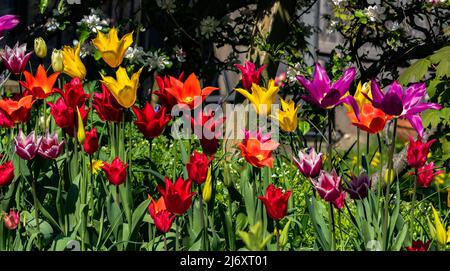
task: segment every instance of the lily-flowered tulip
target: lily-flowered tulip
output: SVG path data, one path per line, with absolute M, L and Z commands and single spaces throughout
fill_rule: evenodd
M 90 130 L 86 132 L 86 138 L 84 142 L 83 147 L 84 151 L 88 154 L 91 155 L 97 151 L 99 147 L 98 137 L 96 128 L 95 127 Z
M 297 79 L 310 94 L 302 96 L 305 101 L 310 102 L 323 109 L 330 109 L 341 104 L 346 104 L 350 105 L 358 118 L 359 118 L 359 109 L 354 97 L 348 94 L 350 86 L 356 75 L 356 71 L 353 67 L 348 69 L 344 72 L 343 76 L 333 83 L 330 80 L 324 68 L 317 62 L 312 81 L 307 80 L 304 76 L 297 76 Z
M 113 77 L 101 75 L 103 79 L 101 82 L 106 86 L 111 93 L 116 99 L 119 104 L 125 108 L 129 108 L 135 103 L 137 94 L 137 90 L 139 85 L 139 77 L 141 73 L 143 68 L 139 69 L 139 71 L 133 74 L 131 78 L 129 77 L 125 68 L 120 67 L 116 72 L 116 80 Z
M 0 110 L 0 127 L 6 128 L 10 128 L 14 126 L 14 123 L 3 110 Z
M 188 172 L 189 179 L 200 185 L 206 181 L 208 171 L 209 167 L 210 166 L 213 159 L 213 157 L 207 158 L 209 157 L 205 154 L 194 151 L 190 158 L 189 162 L 186 164 L 186 168 Z
M 163 233 L 167 233 L 169 231 L 176 216 L 167 210 L 165 202 L 163 197 L 161 197 L 155 202 L 152 198 L 150 204 L 148 208 L 150 215 L 152 218 L 157 229 L 158 230 Z
M 251 93 L 245 89 L 237 88 L 236 91 L 246 97 L 253 105 L 257 113 L 262 116 L 266 116 L 271 113 L 271 109 L 272 105 L 275 101 L 276 95 L 279 89 L 278 86 L 275 85 L 274 80 L 269 80 L 267 88 L 265 88 L 255 84 L 252 85 L 251 89 Z
M 319 175 L 318 180 L 310 179 L 313 185 L 321 198 L 328 202 L 332 203 L 336 208 L 341 209 L 344 207 L 346 194 L 342 190 L 342 186 L 341 177 L 339 177 L 334 168 L 331 174 L 322 170 Z
M 166 124 L 170 121 L 171 117 L 166 114 L 166 108 L 161 106 L 154 109 L 152 105 L 147 102 L 143 110 L 141 110 L 137 107 L 133 105 L 132 109 L 137 118 L 137 120 L 133 122 L 142 134 L 147 138 L 154 138 L 160 136 L 164 130 Z
M 35 77 L 30 73 L 24 70 L 25 81 L 20 81 L 20 84 L 36 99 L 44 99 L 53 93 L 57 91 L 54 87 L 57 79 L 60 73 L 54 73 L 48 77 L 45 68 L 41 65 L 39 65 Z
M 61 50 L 54 49 L 51 56 L 51 65 L 54 72 L 63 72 L 64 66 L 64 59 L 63 54 Z
M 220 89 L 215 87 L 206 87 L 202 89 L 199 81 L 193 72 L 184 82 L 184 83 L 177 79 L 173 77 L 169 77 L 170 87 L 165 87 L 166 91 L 173 95 L 177 100 L 178 103 L 187 105 L 192 109 L 199 105 L 214 91 Z
M 159 76 L 156 76 L 155 81 L 156 81 L 159 88 L 159 90 L 155 91 L 154 94 L 158 96 L 158 100 L 159 104 L 160 104 L 167 108 L 167 114 L 170 114 L 172 109 L 178 102 L 175 96 L 174 96 L 169 92 L 165 89 L 167 88 L 171 88 L 170 82 L 170 78 L 166 76 L 165 75 L 164 79 Z M 177 79 L 182 82 L 184 75 L 183 71 Z
M 428 222 L 430 230 L 431 235 L 440 246 L 444 246 L 448 243 L 450 242 L 450 231 L 448 232 L 447 233 L 440 219 L 439 214 L 432 205 L 432 209 L 434 220 L 434 226 L 429 220 Z
M 251 90 L 253 84 L 259 85 L 260 84 L 261 74 L 264 69 L 265 69 L 266 65 L 261 66 L 259 69 L 256 69 L 255 64 L 250 61 L 246 61 L 243 66 L 239 64 L 235 64 L 235 68 L 236 67 L 241 71 L 242 75 L 242 84 L 243 88 L 247 90 Z
M 215 116 L 212 111 L 206 112 L 199 111 L 195 116 L 191 118 L 191 124 L 195 135 L 199 138 L 200 144 L 204 153 L 210 156 L 214 155 L 217 151 L 219 147 L 219 143 L 218 139 L 222 137 L 223 125 L 225 118 Z
M 406 248 L 408 252 L 409 251 L 418 251 L 423 252 L 428 251 L 429 246 L 430 244 L 430 240 L 425 243 L 421 240 L 414 240 L 416 241 L 412 241 L 412 245 L 411 246 Z
M 56 159 L 62 152 L 64 148 L 65 143 L 63 139 L 60 143 L 58 139 L 58 135 L 56 132 L 52 134 L 47 133 L 44 137 L 41 138 L 40 143 L 38 150 L 38 154 L 42 157 L 48 159 Z
M 77 139 L 81 144 L 85 144 L 84 143 L 86 136 L 85 129 L 85 125 L 82 118 L 79 108 L 78 107 L 76 108 L 77 114 Z
M 9 161 L 0 165 L 0 187 L 6 186 L 10 184 L 13 181 L 14 177 L 14 167 L 12 162 L 10 161 Z
M 119 122 L 123 121 L 123 109 L 120 105 L 104 84 L 101 83 L 102 93 L 94 93 L 94 95 L 92 103 L 93 107 L 96 111 L 99 117 L 102 121 Z
M 425 188 L 429 187 L 432 182 L 433 181 L 435 176 L 440 174 L 444 172 L 443 170 L 435 170 L 434 162 L 431 162 L 421 167 L 417 170 L 417 181 L 419 186 Z
M 36 155 L 39 148 L 40 142 L 41 139 L 36 137 L 34 131 L 32 132 L 27 136 L 26 137 L 21 129 L 20 128 L 18 135 L 14 138 L 15 144 L 15 151 L 17 155 L 21 158 L 25 160 L 29 160 L 33 159 Z
M 33 103 L 34 103 L 33 99 L 31 95 L 23 96 L 19 101 L 15 101 L 10 99 L 6 99 L 0 100 L 0 108 L 12 122 L 16 124 L 19 123 L 23 123 L 28 121 L 30 117 L 30 112 L 32 108 Z
M 353 199 L 357 200 L 366 198 L 368 195 L 369 190 L 371 186 L 371 180 L 368 175 L 364 172 L 359 176 L 355 176 L 353 175 L 351 180 L 350 182 L 346 181 L 347 186 L 344 190 L 349 194 L 351 199 Z
M 81 80 L 79 78 L 75 77 L 70 82 L 65 84 L 64 87 L 64 92 L 58 90 L 58 92 L 64 100 L 66 105 L 73 108 L 82 107 L 84 106 L 85 102 L 90 96 L 90 95 L 85 93 L 83 87 Z
M 80 79 L 84 79 L 87 73 L 86 68 L 81 60 L 80 55 L 81 45 L 79 42 L 75 47 L 65 46 L 64 47 L 62 52 L 63 56 L 63 72 L 73 78 L 76 77 Z
M 274 158 L 272 157 L 272 153 L 279 145 L 279 143 L 272 140 L 263 140 L 256 137 L 251 136 L 247 139 L 244 139 L 243 142 L 238 144 L 238 145 L 241 150 L 241 155 L 245 158 L 247 162 L 251 164 L 252 166 L 262 168 L 266 166 L 272 168 L 273 166 L 273 162 Z
M 77 109 L 68 106 L 65 102 L 63 98 L 59 98 L 55 103 L 48 103 L 50 108 L 50 112 L 54 119 L 57 126 L 61 128 L 64 132 L 70 136 L 75 136 L 75 120 L 78 125 Z M 86 125 L 88 114 L 90 109 L 85 110 L 85 106 L 78 108 L 84 125 Z
M 317 177 L 322 169 L 322 153 L 316 153 L 315 148 L 311 148 L 305 151 L 300 151 L 299 150 L 298 157 L 299 158 L 293 157 L 293 159 L 299 170 L 301 174 L 308 178 L 313 178 Z
M 286 132 L 294 132 L 297 128 L 298 124 L 298 120 L 297 113 L 300 106 L 296 107 L 294 101 L 290 100 L 289 102 L 284 101 L 281 97 L 280 99 L 282 110 L 279 110 L 275 116 L 273 117 L 278 120 L 280 128 L 282 130 Z
M 118 34 L 118 29 L 113 27 L 106 35 L 99 30 L 97 36 L 92 42 L 93 44 L 98 50 L 101 54 L 102 58 L 109 66 L 113 68 L 117 68 L 122 63 L 125 53 L 130 46 L 133 42 L 133 32 L 125 34 L 119 41 Z
M 243 144 L 245 145 L 248 139 L 252 138 L 251 137 L 255 138 L 264 143 L 265 142 L 269 141 L 271 138 L 271 133 L 267 133 L 265 134 L 263 133 L 261 128 L 258 128 L 256 132 L 251 132 L 248 130 L 244 130 L 244 135 Z
M 0 36 L 2 36 L 4 31 L 7 30 L 9 30 L 17 26 L 20 22 L 18 16 L 14 15 L 9 15 L 9 14 L 0 17 Z
M 126 180 L 128 164 L 124 163 L 116 156 L 112 162 L 111 164 L 104 162 L 102 169 L 105 173 L 110 183 L 116 186 L 123 184 Z
M 395 81 L 390 85 L 388 91 L 384 94 L 380 89 L 378 83 L 374 80 L 372 80 L 371 88 L 372 100 L 368 97 L 372 102 L 373 106 L 382 110 L 387 114 L 393 116 L 406 119 L 410 122 L 412 126 L 417 132 L 420 137 L 423 137 L 423 127 L 420 113 L 429 109 L 438 110 L 442 108 L 439 104 L 422 102 L 426 94 L 426 87 L 425 83 L 419 83 L 413 84 L 403 90 L 402 86 Z
M 10 213 L 5 213 L 3 216 L 3 220 L 6 228 L 10 229 L 8 230 L 13 230 L 17 228 L 20 222 L 20 218 L 19 213 L 15 211 L 11 208 L 9 212 Z
M 409 165 L 413 168 L 419 168 L 425 165 L 429 152 L 429 150 L 431 146 L 436 140 L 437 139 L 433 139 L 427 142 L 423 142 L 421 138 L 419 137 L 415 142 L 411 136 L 409 138 L 410 143 L 408 147 L 407 156 L 407 160 Z
M 47 55 L 47 47 L 46 43 L 42 37 L 39 37 L 34 40 L 34 51 L 37 57 L 44 59 Z
M 275 220 L 280 220 L 286 216 L 289 198 L 291 194 L 291 191 L 286 191 L 284 194 L 281 188 L 276 188 L 271 182 L 267 188 L 264 196 L 258 196 L 258 199 L 262 201 L 266 208 L 268 216 Z
M 19 45 L 18 41 L 12 49 L 6 45 L 3 51 L 0 55 L 5 66 L 11 73 L 17 75 L 23 73 L 30 57 L 33 52 L 26 53 L 26 44 Z
M 158 190 L 164 199 L 168 211 L 172 213 L 177 215 L 181 215 L 185 213 L 189 209 L 192 204 L 192 198 L 196 193 L 194 192 L 190 192 L 192 184 L 192 180 L 183 180 L 180 176 L 177 180 L 174 185 L 168 177 L 165 177 L 165 187 L 158 185 Z

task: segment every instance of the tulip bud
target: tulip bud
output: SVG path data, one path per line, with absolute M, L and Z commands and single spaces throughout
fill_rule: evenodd
M 386 169 L 385 171 L 384 182 L 386 186 L 388 184 L 389 176 L 389 170 Z M 395 174 L 393 169 L 391 169 L 390 172 L 391 173 L 390 176 L 390 182 L 392 185 L 393 180 L 394 182 Z
M 209 202 L 211 198 L 212 194 L 212 180 L 211 171 L 211 167 L 208 167 L 208 170 L 206 179 L 203 192 L 202 195 L 203 199 L 205 202 Z
M 18 212 L 16 212 L 12 209 L 10 209 L 10 212 L 3 215 L 3 220 L 6 227 L 7 228 L 10 230 L 12 230 L 16 229 L 20 221 L 20 217 Z
M 51 65 L 54 72 L 62 72 L 64 67 L 63 63 L 63 55 L 61 50 L 54 49 L 52 53 L 51 60 Z
M 86 137 L 83 120 L 80 113 L 78 106 L 77 109 L 77 124 L 78 122 L 77 131 L 77 135 L 78 143 L 79 141 L 82 145 L 84 142 Z
M 47 56 L 47 47 L 46 43 L 42 37 L 39 37 L 34 40 L 34 51 L 35 53 L 38 57 L 43 59 L 44 58 Z

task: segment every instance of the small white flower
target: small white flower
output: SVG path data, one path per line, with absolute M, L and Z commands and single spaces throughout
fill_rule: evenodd
M 138 46 L 139 47 L 129 47 L 125 53 L 124 58 L 128 59 L 131 63 L 142 64 L 146 63 L 145 62 L 146 53 L 145 52 L 143 48 Z
M 301 64 L 299 63 L 297 63 L 293 66 L 295 67 L 289 66 L 287 67 L 286 76 L 287 80 L 289 84 L 295 83 L 297 81 L 296 77 L 299 73 L 300 75 L 301 68 Z
M 200 22 L 200 31 L 201 35 L 209 39 L 210 38 L 216 33 L 216 32 L 221 30 L 219 26 L 220 24 L 220 22 L 213 17 L 209 16 L 205 18 Z
M 389 22 L 387 26 L 387 29 L 390 31 L 395 31 L 399 29 L 400 28 L 400 24 L 396 21 L 394 22 Z
M 45 26 L 47 30 L 47 31 L 52 32 L 58 29 L 59 25 L 58 21 L 54 18 L 49 18 L 46 23 Z
M 186 61 L 186 52 L 183 50 L 184 49 L 178 46 L 176 46 L 174 47 L 175 55 L 178 61 L 182 63 Z
M 364 13 L 368 18 L 371 22 L 375 22 L 379 17 L 379 9 L 377 5 L 372 5 L 374 6 L 370 6 L 364 9 Z
M 333 4 L 336 6 L 340 7 L 341 5 L 345 0 L 332 0 Z
M 93 9 L 91 9 L 91 14 L 87 15 L 84 16 L 81 20 L 82 21 L 77 22 L 77 25 L 87 27 L 91 32 L 96 33 L 103 30 L 103 28 L 105 28 L 109 26 L 109 24 L 108 20 L 104 19 L 101 18 L 103 14 L 101 10 Z
M 156 69 L 161 70 L 165 69 L 165 67 L 171 64 L 171 63 L 167 57 L 163 55 L 158 55 L 158 52 L 154 51 L 156 52 L 149 52 L 148 55 L 148 60 L 149 70 L 151 70 Z
M 174 13 L 174 12 L 176 8 L 175 0 L 156 0 L 157 5 L 162 9 L 168 12 L 169 13 Z

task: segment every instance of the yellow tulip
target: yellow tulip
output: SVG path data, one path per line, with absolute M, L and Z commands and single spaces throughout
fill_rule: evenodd
M 69 46 L 65 46 L 62 53 L 63 55 L 63 72 L 73 78 L 73 77 L 77 77 L 80 79 L 84 79 L 86 75 L 86 69 L 80 57 L 81 44 L 79 43 L 73 48 Z
M 99 31 L 97 37 L 93 41 L 94 46 L 99 50 L 103 59 L 109 66 L 113 68 L 117 68 L 122 63 L 125 53 L 129 47 L 133 42 L 133 32 L 129 33 L 125 35 L 119 40 L 118 35 L 118 28 L 112 28 L 107 35 Z
M 448 234 L 445 229 L 439 217 L 439 215 L 437 211 L 436 211 L 434 207 L 432 207 L 433 214 L 434 218 L 434 229 L 431 229 L 432 235 L 434 235 L 433 237 L 435 238 L 439 245 L 444 246 L 447 244 L 450 238 L 448 238 Z
M 93 175 L 97 175 L 101 170 L 104 164 L 104 162 L 100 160 L 97 160 L 93 159 L 92 162 L 91 171 Z
M 212 180 L 211 171 L 211 167 L 208 168 L 207 176 L 202 194 L 202 197 L 205 202 L 209 202 L 211 198 L 212 194 Z
M 54 49 L 51 56 L 51 65 L 54 72 L 59 72 L 63 71 L 63 66 L 64 68 L 63 62 L 64 60 L 63 55 L 61 50 Z
M 143 68 L 141 68 L 138 72 L 134 73 L 130 79 L 127 73 L 125 68 L 120 67 L 116 72 L 116 80 L 113 77 L 101 75 L 103 80 L 101 81 L 110 91 L 116 99 L 121 106 L 128 108 L 132 106 L 135 102 L 137 93 L 137 89 L 139 85 L 139 77 L 141 73 Z
M 82 118 L 79 110 L 77 106 L 77 125 L 78 123 L 77 130 L 77 135 L 78 143 L 79 141 L 82 145 L 84 142 L 86 137 L 83 120 Z
M 271 107 L 275 100 L 277 92 L 278 92 L 279 88 L 275 85 L 274 80 L 270 79 L 267 88 L 265 88 L 253 83 L 251 88 L 252 94 L 245 89 L 239 88 L 235 90 L 240 93 L 248 99 L 254 106 L 257 113 L 262 116 L 267 116 L 271 111 Z
M 271 116 L 278 120 L 281 129 L 286 132 L 292 132 L 296 130 L 298 125 L 298 119 L 297 114 L 299 107 L 298 105 L 296 108 L 294 101 L 290 100 L 289 102 L 284 101 L 281 97 L 280 99 L 282 110 L 279 110 L 275 116 Z
M 42 37 L 39 37 L 34 40 L 34 51 L 37 57 L 44 59 L 47 55 L 47 47 L 46 43 Z
M 355 93 L 353 96 L 355 99 L 357 103 L 359 108 L 361 109 L 364 104 L 371 103 L 363 94 L 363 93 L 367 95 L 370 98 L 372 98 L 371 91 L 370 83 L 368 82 L 367 82 L 362 85 L 361 86 L 361 82 L 359 82 Z M 349 112 L 353 112 L 353 108 L 350 106 L 346 104 L 344 104 L 344 105 Z

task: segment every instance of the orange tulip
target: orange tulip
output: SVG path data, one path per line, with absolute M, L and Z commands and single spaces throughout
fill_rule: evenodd
M 23 97 L 18 101 L 15 101 L 10 99 L 6 99 L 0 100 L 0 109 L 4 111 L 12 122 L 17 123 L 27 122 L 29 119 L 30 115 L 30 111 L 34 102 L 33 99 L 32 95 L 28 95 Z
M 246 159 L 246 161 L 252 165 L 252 166 L 262 168 L 266 166 L 272 168 L 273 166 L 273 162 L 274 158 L 272 156 L 272 151 L 276 149 L 280 144 L 274 141 L 270 140 L 265 141 L 254 137 L 250 137 L 242 143 L 237 144 L 240 147 L 242 156 Z
M 383 130 L 385 126 L 386 122 L 390 117 L 381 110 L 374 107 L 372 104 L 367 103 L 362 105 L 360 112 L 360 120 L 358 121 L 354 112 L 352 111 L 348 112 L 347 114 L 352 124 L 358 127 L 362 130 L 367 132 L 371 134 L 375 134 Z
M 39 64 L 35 77 L 30 73 L 24 70 L 25 81 L 20 81 L 21 85 L 26 88 L 35 99 L 44 99 L 56 91 L 53 87 L 60 73 L 58 72 L 54 73 L 48 77 L 46 72 L 43 66 Z
M 206 98 L 209 95 L 214 91 L 219 89 L 215 87 L 206 87 L 201 89 L 200 83 L 195 74 L 193 72 L 186 80 L 184 83 L 174 77 L 170 77 L 170 83 L 171 87 L 165 89 L 175 97 L 178 103 L 184 104 L 188 105 L 191 109 L 200 104 L 195 104 L 196 97 L 200 97 L 202 103 Z

